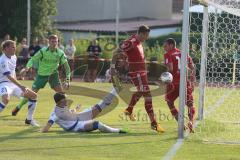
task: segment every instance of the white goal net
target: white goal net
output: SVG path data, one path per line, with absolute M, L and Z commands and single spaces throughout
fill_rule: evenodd
M 189 39 L 190 54 L 197 68 L 197 79 L 199 86 L 195 91 L 195 97 L 199 97 L 199 104 L 195 98 L 195 103 L 199 108 L 199 119 L 203 118 L 196 129 L 196 133 L 195 135 L 207 142 L 220 143 L 240 143 L 240 87 L 239 83 L 240 79 L 240 0 L 202 0 L 202 6 L 196 10 L 190 10 Z M 192 7 L 197 4 L 191 4 Z

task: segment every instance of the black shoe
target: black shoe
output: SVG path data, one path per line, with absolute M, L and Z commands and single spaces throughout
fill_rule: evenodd
M 32 125 L 34 127 L 40 127 L 40 126 L 35 120 L 31 120 L 25 119 L 25 124 L 28 125 Z
M 128 132 L 124 130 L 120 130 L 119 133 L 122 134 L 126 134 Z
M 26 125 L 30 125 L 31 124 L 31 120 L 25 119 L 25 123 Z
M 18 107 L 15 107 L 12 111 L 12 116 L 16 116 L 17 114 L 20 110 Z

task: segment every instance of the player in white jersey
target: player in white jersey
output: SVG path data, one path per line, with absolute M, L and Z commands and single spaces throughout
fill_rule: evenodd
M 79 113 L 76 112 L 69 109 L 67 102 L 68 101 L 65 94 L 61 93 L 57 93 L 54 95 L 54 99 L 56 103 L 56 105 L 46 125 L 42 130 L 42 132 L 48 132 L 48 131 L 53 124 L 56 123 L 62 128 L 66 131 L 83 132 L 88 132 L 93 131 L 98 129 L 102 132 L 115 133 L 125 133 L 127 132 L 120 129 L 110 127 L 98 121 L 94 120 L 93 119 L 112 102 L 113 98 L 118 94 L 114 88 L 113 89 L 107 96 L 106 95 L 102 101 L 91 108 L 85 110 Z
M 37 99 L 37 94 L 31 90 L 22 85 L 17 81 L 15 72 L 16 66 L 16 61 L 17 59 L 15 54 L 16 48 L 16 44 L 14 41 L 10 40 L 5 40 L 1 45 L 2 50 L 2 54 L 0 57 L 0 96 L 2 97 L 2 101 L 0 101 L 0 112 L 4 109 L 9 102 L 10 98 L 10 96 L 14 96 L 19 97 L 17 98 L 24 97 L 33 100 Z

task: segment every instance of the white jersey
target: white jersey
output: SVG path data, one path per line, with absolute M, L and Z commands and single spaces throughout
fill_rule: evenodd
M 0 56 L 0 83 L 5 82 L 11 82 L 6 76 L 6 75 L 10 75 L 15 78 L 16 78 L 15 70 L 16 68 L 16 63 L 17 59 L 16 55 L 11 56 L 11 58 L 7 57 L 4 53 Z
M 57 116 L 56 112 L 55 112 L 57 107 L 56 106 L 51 114 L 48 122 L 52 124 L 55 123 L 59 125 L 59 126 L 65 130 L 70 130 L 70 128 L 71 128 L 76 124 L 78 123 L 78 120 L 65 120 Z
M 77 113 L 75 113 L 71 112 L 69 108 L 67 106 L 63 108 L 62 108 L 55 106 L 55 107 L 48 121 L 48 123 L 52 124 L 55 123 L 59 125 L 62 128 L 67 131 L 77 131 L 75 132 L 81 131 L 85 131 L 85 127 L 84 127 L 87 123 L 91 123 L 91 121 L 83 115 L 81 116 L 81 113 L 78 113 L 80 114 L 79 116 L 84 117 L 82 118 L 87 120 L 82 120 L 77 117 L 78 115 Z

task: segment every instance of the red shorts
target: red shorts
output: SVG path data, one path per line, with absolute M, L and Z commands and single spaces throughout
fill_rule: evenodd
M 179 96 L 179 84 L 175 84 L 171 83 L 172 84 L 168 84 L 166 88 L 166 91 L 165 100 L 169 102 L 174 102 Z M 188 104 L 188 102 L 193 102 L 193 97 L 192 93 L 193 91 L 193 87 L 189 84 L 191 83 L 187 82 L 187 94 L 186 99 Z
M 140 72 L 138 73 L 131 73 L 129 74 L 131 78 L 131 80 L 134 85 L 137 89 L 137 91 L 142 92 L 146 92 L 150 91 L 148 84 L 148 82 L 147 73 L 145 72 Z

